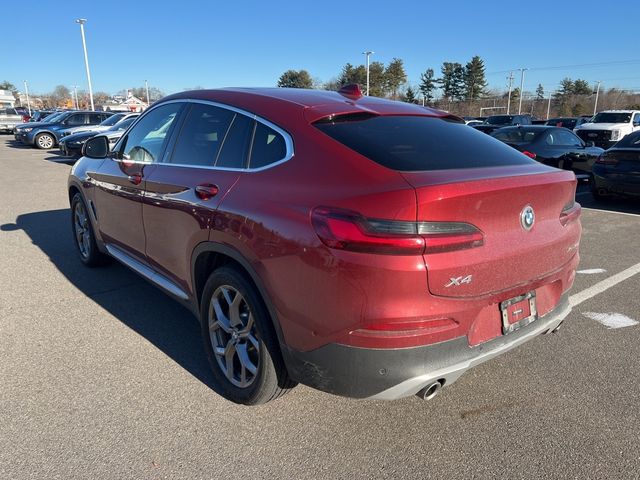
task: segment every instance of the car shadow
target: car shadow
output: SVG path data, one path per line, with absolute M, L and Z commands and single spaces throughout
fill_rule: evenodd
M 612 196 L 602 200 L 596 200 L 590 193 L 586 193 L 577 197 L 577 200 L 583 208 L 588 208 L 616 212 L 640 215 L 640 199 L 632 199 Z
M 204 384 L 211 387 L 210 371 L 202 345 L 198 321 L 188 310 L 126 268 L 115 262 L 102 268 L 87 268 L 78 259 L 71 232 L 69 208 L 23 214 L 17 217 L 16 222 L 0 225 L 2 232 L 21 230 L 26 233 L 34 244 L 42 250 L 56 267 L 74 286 L 124 324 L 145 338 Z

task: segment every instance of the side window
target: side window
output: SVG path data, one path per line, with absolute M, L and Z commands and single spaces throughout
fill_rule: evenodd
M 216 167 L 229 168 L 246 168 L 251 140 L 256 122 L 248 117 L 238 113 L 234 116 L 232 124 L 227 134 L 215 164 Z
M 65 125 L 71 126 L 75 126 L 84 125 L 85 123 L 85 114 L 73 114 L 75 115 L 70 115 L 67 119 L 65 123 Z
M 285 158 L 286 154 L 286 145 L 285 140 L 282 135 L 271 128 L 259 122 L 256 125 L 251 152 L 251 157 L 249 165 L 250 168 L 259 168 L 279 161 Z
M 226 135 L 235 113 L 229 110 L 205 104 L 193 103 L 190 109 L 178 136 L 171 158 L 169 163 L 198 166 L 213 166 Z
M 633 118 L 633 122 L 634 126 L 640 126 L 640 113 L 636 113 Z
M 553 132 L 556 140 L 554 145 L 569 146 L 582 146 L 582 143 L 579 138 L 569 131 L 565 129 L 566 130 L 560 130 Z
M 179 111 L 182 107 L 182 103 L 171 103 L 153 109 L 146 114 L 129 133 L 124 140 L 122 145 L 119 149 L 122 155 L 122 158 L 138 162 L 152 162 L 159 161 L 159 156 L 163 149 L 165 141 L 168 137 L 169 133 Z

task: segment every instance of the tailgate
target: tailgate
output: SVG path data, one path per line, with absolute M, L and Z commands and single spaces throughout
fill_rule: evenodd
M 453 183 L 433 185 L 433 172 L 402 172 L 406 179 L 416 189 L 418 208 L 418 221 L 461 222 L 472 224 L 482 232 L 483 244 L 477 247 L 447 252 L 425 254 L 429 291 L 435 295 L 450 297 L 469 297 L 486 295 L 526 285 L 539 278 L 558 270 L 576 254 L 580 235 L 580 223 L 575 221 L 562 225 L 560 218 L 564 208 L 572 204 L 575 196 L 576 181 L 573 173 L 566 171 L 549 171 L 542 173 L 488 178 L 477 169 L 478 179 L 469 171 L 450 171 L 451 176 L 460 175 L 460 179 L 452 178 Z M 531 230 L 526 230 L 521 217 L 526 207 L 531 207 L 536 216 Z

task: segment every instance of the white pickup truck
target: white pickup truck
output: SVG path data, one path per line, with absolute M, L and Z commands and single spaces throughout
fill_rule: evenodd
M 0 131 L 8 133 L 12 132 L 15 126 L 24 123 L 23 116 L 17 113 L 15 109 L 2 107 L 0 110 Z
M 574 131 L 580 138 L 586 142 L 592 142 L 597 146 L 605 149 L 610 147 L 615 143 L 630 133 L 640 130 L 640 110 L 611 110 L 598 112 L 589 123 L 585 123 L 575 128 Z

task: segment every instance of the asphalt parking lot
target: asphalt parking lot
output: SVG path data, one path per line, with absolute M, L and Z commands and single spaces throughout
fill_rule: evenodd
M 195 319 L 182 307 L 126 269 L 116 264 L 97 270 L 86 269 L 77 261 L 70 232 L 66 180 L 70 166 L 55 154 L 15 145 L 8 134 L 0 139 L 0 479 L 37 478 L 297 478 L 640 478 L 640 324 L 640 202 L 621 201 L 595 202 L 584 185 L 576 197 L 583 206 L 582 262 L 573 291 L 574 310 L 558 334 L 544 336 L 472 370 L 430 402 L 410 398 L 395 402 L 355 401 L 332 396 L 300 386 L 284 397 L 263 407 L 246 408 L 224 401 L 209 388 L 210 378 Z

